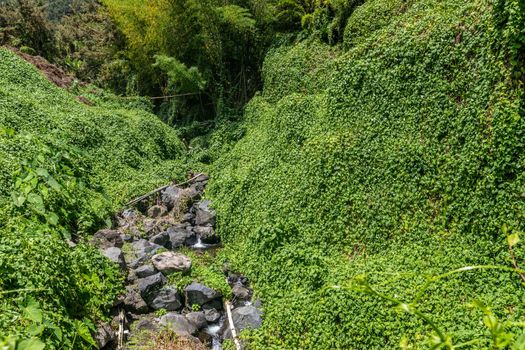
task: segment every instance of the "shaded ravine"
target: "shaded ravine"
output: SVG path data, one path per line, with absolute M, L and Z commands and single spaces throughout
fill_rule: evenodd
M 94 235 L 92 243 L 98 247 L 106 257 L 118 264 L 125 275 L 125 294 L 119 297 L 111 311 L 114 316 L 110 323 L 100 323 L 94 336 L 99 349 L 154 349 L 146 343 L 154 342 L 168 329 L 180 339 L 184 339 L 187 349 L 221 349 L 223 340 L 231 338 L 230 326 L 223 306 L 225 301 L 224 293 L 201 282 L 199 276 L 191 276 L 195 261 L 191 257 L 205 256 L 212 259 L 222 247 L 219 236 L 215 232 L 216 214 L 210 201 L 202 199 L 208 179 L 207 175 L 199 174 L 190 179 L 184 186 L 178 185 L 167 186 L 160 191 L 138 201 L 134 206 L 123 211 L 115 217 L 113 228 L 101 230 Z M 263 321 L 259 301 L 252 300 L 253 292 L 247 278 L 241 274 L 233 273 L 225 263 L 222 269 L 224 285 L 231 289 L 225 293 L 232 296 L 230 302 L 233 308 L 231 314 L 236 330 L 259 327 Z M 176 282 L 189 275 L 191 283 L 184 285 Z

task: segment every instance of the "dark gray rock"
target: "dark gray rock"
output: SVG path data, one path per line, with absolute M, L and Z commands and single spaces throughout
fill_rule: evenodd
M 216 215 L 215 211 L 210 208 L 211 203 L 209 200 L 205 200 L 198 203 L 195 208 L 195 224 L 199 226 L 205 226 L 209 225 L 211 226 L 215 225 Z
M 159 271 L 165 274 L 168 274 L 176 272 L 184 272 L 188 271 L 191 267 L 191 259 L 185 255 L 177 252 L 169 251 L 154 255 L 151 260 L 155 268 Z
M 127 286 L 127 293 L 124 299 L 124 306 L 125 310 L 135 314 L 144 314 L 149 311 L 148 307 L 146 303 L 143 299 L 138 292 Z
M 116 336 L 114 331 L 109 324 L 105 323 L 98 325 L 96 330 L 94 334 L 93 335 L 93 339 L 95 340 L 98 349 L 102 349 L 103 348 L 111 342 L 115 340 Z
M 117 230 L 113 230 L 105 229 L 97 232 L 93 235 L 92 242 L 95 246 L 102 248 L 117 247 L 121 248 L 123 245 L 122 233 Z
M 221 315 L 216 309 L 212 308 L 210 309 L 208 309 L 204 310 L 204 313 L 206 321 L 210 323 L 214 323 L 220 320 Z
M 184 291 L 185 292 L 186 302 L 187 306 L 191 308 L 195 304 L 202 306 L 212 301 L 216 300 L 220 300 L 222 296 L 221 293 L 202 284 L 194 282 L 186 287 Z
M 174 226 L 167 229 L 167 233 L 171 244 L 171 248 L 174 249 L 183 246 L 190 246 L 196 243 L 197 239 L 195 234 L 192 230 L 191 226 L 178 227 Z
M 210 226 L 194 226 L 193 231 L 200 237 L 202 242 L 205 243 L 210 244 L 214 244 L 219 243 L 220 239 L 219 238 L 215 233 L 214 229 Z
M 242 306 L 244 307 L 239 307 L 232 310 L 232 317 L 235 328 L 239 331 L 246 329 L 255 329 L 259 328 L 262 324 L 262 311 L 253 306 Z M 222 335 L 223 333 L 223 338 L 228 339 L 232 337 L 231 333 L 228 319 L 227 318 L 221 330 Z
M 148 303 L 150 307 L 156 310 L 160 309 L 164 309 L 168 311 L 174 311 L 179 310 L 182 306 L 182 299 L 180 294 L 176 287 L 165 287 L 157 291 L 153 292 Z
M 204 312 L 191 312 L 187 314 L 186 313 L 185 317 L 196 326 L 198 330 L 202 329 L 202 328 L 206 327 L 207 323 L 206 316 L 205 318 Z
M 166 246 L 166 244 L 170 241 L 168 233 L 165 231 L 162 232 L 157 234 L 150 238 L 150 242 L 162 246 Z
M 245 329 L 250 328 L 254 329 L 259 328 L 262 324 L 262 311 L 253 306 L 249 305 L 251 306 L 246 306 L 237 308 L 232 311 L 232 318 L 235 326 L 242 330 Z
M 155 290 L 161 287 L 166 281 L 166 279 L 162 273 L 157 273 L 157 274 L 142 278 L 138 280 L 138 288 L 140 292 L 140 294 L 143 298 L 147 298 L 150 293 Z
M 187 192 L 183 189 L 176 186 L 170 186 L 164 190 L 161 195 L 161 199 L 163 204 L 170 210 L 174 209 L 178 209 L 183 202 L 187 197 Z
M 202 309 L 204 310 L 211 309 L 221 310 L 223 309 L 222 298 L 218 298 L 220 299 L 215 299 L 202 305 Z
M 161 326 L 166 326 L 179 335 L 191 335 L 196 334 L 198 330 L 195 324 L 189 321 L 185 316 L 175 313 L 171 312 L 161 317 L 160 322 Z
M 144 278 L 153 275 L 157 272 L 153 266 L 149 265 L 145 265 L 138 267 L 135 271 L 136 276 L 139 278 Z
M 168 209 L 163 205 L 155 205 L 148 209 L 148 216 L 152 218 L 156 218 L 161 217 L 167 214 L 168 213 Z
M 124 257 L 124 255 L 121 249 L 116 247 L 110 247 L 106 249 L 105 249 L 103 253 L 107 258 L 116 263 L 123 269 L 127 268 L 126 267 L 126 263 Z

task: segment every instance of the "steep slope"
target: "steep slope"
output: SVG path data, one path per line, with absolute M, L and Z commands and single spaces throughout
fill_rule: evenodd
M 437 333 L 432 324 L 414 313 L 416 309 L 428 317 L 443 335 L 437 342 L 444 348 L 449 336 L 454 344 L 475 340 L 476 348 L 491 348 L 489 330 L 481 321 L 485 311 L 504 321 L 524 320 L 522 301 L 525 295 L 519 274 L 509 271 L 485 269 L 454 274 L 432 284 L 417 303 L 409 304 L 428 277 L 470 265 L 494 265 L 512 267 L 505 234 L 524 230 L 524 122 L 522 116 L 522 93 L 508 61 L 509 35 L 518 27 L 504 29 L 502 5 L 519 3 L 500 1 L 496 10 L 492 1 L 369 0 L 352 14 L 345 30 L 345 52 L 311 40 L 271 51 L 264 65 L 264 91 L 249 103 L 246 113 L 246 136 L 216 164 L 210 190 L 218 211 L 220 233 L 231 249 L 231 261 L 251 277 L 265 304 L 265 322 L 261 331 L 253 332 L 250 343 L 253 349 L 396 349 L 400 343 L 425 349 Z M 514 246 L 517 261 L 523 264 L 524 246 Z M 471 306 L 474 299 L 492 305 L 492 310 Z M 406 302 L 405 312 L 383 296 Z M 506 324 L 502 328 L 519 333 L 523 332 Z
M 93 106 L 88 106 L 77 101 L 74 95 L 51 84 L 33 67 L 9 51 L 0 48 L 0 218 L 0 333 L 2 337 L 10 334 L 22 339 L 39 338 L 51 348 L 89 348 L 89 331 L 95 319 L 101 317 L 111 304 L 121 285 L 116 269 L 94 249 L 83 244 L 82 236 L 99 227 L 124 200 L 185 174 L 185 153 L 175 131 L 144 110 L 101 99 Z M 79 243 L 74 250 L 66 242 L 72 235 Z

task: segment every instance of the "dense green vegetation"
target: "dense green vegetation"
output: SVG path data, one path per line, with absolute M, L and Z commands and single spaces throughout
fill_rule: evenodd
M 404 347 L 423 348 L 445 348 L 471 341 L 469 348 L 523 348 L 523 329 L 509 322 L 524 322 L 522 303 L 525 293 L 519 274 L 498 270 L 475 270 L 452 275 L 433 283 L 418 302 L 411 302 L 428 277 L 470 265 L 512 266 L 506 235 L 524 230 L 523 170 L 524 124 L 520 60 L 511 60 L 521 51 L 523 3 L 518 1 L 458 1 L 436 1 L 369 0 L 350 16 L 344 32 L 345 51 L 314 39 L 272 49 L 265 61 L 263 73 L 264 89 L 246 106 L 245 136 L 216 163 L 210 190 L 219 212 L 221 234 L 230 248 L 233 261 L 257 283 L 255 288 L 266 303 L 264 328 L 250 335 L 250 349 L 379 349 Z M 524 252 L 522 242 L 513 247 L 519 263 L 523 264 Z M 425 314 L 443 334 L 440 340 L 430 324 L 413 310 Z M 404 311 L 394 299 L 405 302 Z
M 178 95 L 167 99 L 120 98 L 92 86 L 71 86 L 69 93 L 53 86 L 8 50 L 0 49 L 0 281 L 0 335 L 12 335 L 10 350 L 40 348 L 88 348 L 94 321 L 104 317 L 121 285 L 118 271 L 83 241 L 95 230 L 107 224 L 107 215 L 128 198 L 211 162 L 208 194 L 217 207 L 219 232 L 226 246 L 216 260 L 194 256 L 196 266 L 189 276 L 171 278 L 182 284 L 198 278 L 226 293 L 229 289 L 220 276 L 222 258 L 249 277 L 265 308 L 263 328 L 243 334 L 248 349 L 362 349 L 421 348 L 525 349 L 524 274 L 515 268 L 525 268 L 524 233 L 525 193 L 524 162 L 525 2 L 521 0 L 153 0 L 56 1 L 18 0 L 2 4 L 0 15 L 0 41 L 46 57 L 79 78 L 96 83 L 119 94 Z M 80 104 L 74 95 L 86 96 L 95 106 Z M 70 250 L 66 241 L 74 237 L 81 244 Z M 189 146 L 188 156 L 179 137 Z
M 83 243 L 83 237 L 104 225 L 109 215 L 131 196 L 143 193 L 174 178 L 182 178 L 186 171 L 184 149 L 174 130 L 166 126 L 155 116 L 142 109 L 134 108 L 132 103 L 123 103 L 102 92 L 88 88 L 95 105 L 90 107 L 78 102 L 74 95 L 55 87 L 30 65 L 5 49 L 0 49 L 0 182 L 0 310 L 0 335 L 18 335 L 21 340 L 33 337 L 42 339 L 51 348 L 88 348 L 90 340 L 89 332 L 97 319 L 104 317 L 121 287 L 121 277 L 116 268 L 95 249 Z M 65 241 L 73 236 L 80 244 L 73 250 Z

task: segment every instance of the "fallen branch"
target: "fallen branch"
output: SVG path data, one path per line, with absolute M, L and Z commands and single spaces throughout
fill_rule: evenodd
M 126 204 L 126 206 L 130 206 L 135 204 L 159 192 L 173 185 L 176 186 L 181 186 L 190 182 L 202 175 L 204 174 L 200 173 L 190 179 L 184 182 L 178 184 L 174 184 L 174 182 L 171 183 L 158 188 L 146 194 L 136 198 Z
M 233 324 L 233 319 L 231 311 L 231 304 L 229 301 L 225 301 L 225 306 L 229 323 L 229 325 L 233 340 L 235 344 L 236 348 L 236 350 L 242 350 L 242 346 L 237 334 L 234 323 Z
M 117 346 L 117 350 L 123 350 L 124 348 L 123 344 L 124 342 L 124 328 L 125 320 L 124 311 L 125 310 L 121 309 L 119 311 L 119 329 L 117 335 L 118 342 Z

